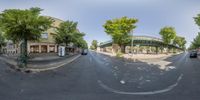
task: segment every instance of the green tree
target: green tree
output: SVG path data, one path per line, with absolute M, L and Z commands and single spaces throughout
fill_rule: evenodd
M 176 37 L 176 33 L 175 28 L 171 27 L 165 27 L 161 29 L 159 33 L 160 34 L 162 38 L 164 43 L 167 45 L 168 45 L 174 42 L 174 40 Z M 168 46 L 168 51 L 169 53 L 169 49 L 170 49 Z
M 173 42 L 174 45 L 178 45 L 179 48 L 181 44 L 181 37 L 180 36 L 176 36 Z
M 75 45 L 77 41 L 78 43 L 80 38 L 81 39 L 85 34 L 84 33 L 80 33 L 77 29 L 77 27 L 78 23 L 76 22 L 70 21 L 66 21 L 62 23 L 61 23 L 57 29 L 56 28 L 56 33 L 57 33 L 54 38 L 55 38 L 55 42 L 59 44 L 64 43 L 67 45 L 70 43 L 75 43 Z
M 20 42 L 21 43 L 20 48 L 21 46 L 21 51 L 19 62 L 20 62 L 19 66 L 22 67 L 26 67 L 27 65 L 27 41 L 32 41 L 37 40 L 41 37 L 41 33 L 47 30 L 51 25 L 53 21 L 50 19 L 43 16 L 40 16 L 40 12 L 43 10 L 39 8 L 31 8 L 29 9 L 22 10 L 18 9 L 12 9 L 4 10 L 3 13 L 0 14 L 0 25 L 3 30 L 4 31 L 6 36 L 9 40 L 16 41 Z
M 88 47 L 87 43 L 82 37 L 78 39 L 77 40 L 75 43 L 76 46 L 80 48 L 87 49 Z
M 88 45 L 86 41 L 83 39 L 82 38 L 80 44 L 79 42 L 80 47 L 84 49 L 88 49 Z
M 196 49 L 200 47 L 200 33 L 198 33 L 198 34 L 194 39 L 190 47 L 192 49 Z
M 71 43 L 73 43 L 76 47 L 85 49 L 88 48 L 87 43 L 83 38 L 85 35 L 85 34 L 78 31 L 77 27 L 78 23 L 76 22 L 70 21 L 66 21 L 62 23 L 61 23 L 57 29 L 56 32 L 57 33 L 54 38 L 55 38 L 55 42 L 58 44 L 63 44 L 63 42 L 66 46 L 67 45 Z
M 176 36 L 173 42 L 174 45 L 179 45 L 177 46 L 183 49 L 185 49 L 185 47 L 186 41 L 184 37 Z
M 194 39 L 189 48 L 190 49 L 195 49 L 200 47 L 200 33 L 198 33 L 198 34 Z M 195 18 L 194 16 L 194 20 L 196 24 L 200 27 L 200 14 L 198 14 Z
M 3 35 L 1 31 L 0 32 L 0 53 L 2 53 L 2 47 L 6 45 L 4 36 Z
M 200 14 L 198 14 L 195 18 L 194 16 L 194 20 L 196 24 L 200 27 Z
M 91 45 L 90 48 L 91 50 L 95 50 L 93 45 Z
M 181 37 L 181 40 L 180 47 L 185 50 L 186 48 L 185 44 L 187 43 L 186 39 L 183 37 Z
M 188 49 L 188 50 L 192 50 L 195 49 L 194 45 L 191 44 Z
M 91 44 L 91 47 L 89 47 L 93 50 L 96 50 L 98 46 L 98 41 L 97 40 L 93 40 Z
M 136 24 L 138 21 L 137 19 L 133 18 L 121 17 L 123 18 L 119 18 L 111 20 L 107 20 L 105 24 L 102 26 L 105 28 L 105 32 L 112 37 L 112 39 L 114 43 L 119 45 L 121 49 L 121 53 L 122 51 L 124 54 L 125 50 L 125 46 L 130 40 L 130 35 L 131 31 L 134 31 L 132 30 L 136 28 L 135 22 Z
M 75 32 L 72 37 L 72 43 L 75 43 L 73 44 L 81 48 L 83 47 L 82 44 L 85 44 L 85 40 L 82 38 L 86 35 L 84 33 L 76 32 Z

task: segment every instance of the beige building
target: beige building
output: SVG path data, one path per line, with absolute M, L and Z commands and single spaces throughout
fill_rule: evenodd
M 55 30 L 56 32 L 56 27 L 59 27 L 59 24 L 64 21 L 61 20 L 56 18 L 48 17 L 51 18 L 54 20 L 54 21 L 52 25 L 53 27 L 47 30 L 46 32 L 42 33 L 41 40 L 40 38 L 39 42 L 33 42 L 29 41 L 28 44 L 28 51 L 31 53 L 46 53 L 57 52 L 58 46 L 55 42 L 53 37 L 56 33 Z
M 40 40 L 36 42 L 30 41 L 28 41 L 28 46 L 27 44 L 28 50 L 28 52 L 31 53 L 56 53 L 58 50 L 58 45 L 55 43 L 54 38 L 53 38 L 56 33 L 55 30 L 56 32 L 56 27 L 59 27 L 59 24 L 64 21 L 61 20 L 56 18 L 55 18 L 47 16 L 45 16 L 54 20 L 54 21 L 52 25 L 53 27 L 49 29 L 41 34 L 41 38 Z M 16 45 L 11 42 L 7 43 L 7 46 L 5 51 L 7 52 L 5 53 L 19 53 L 20 49 L 19 50 L 19 46 Z

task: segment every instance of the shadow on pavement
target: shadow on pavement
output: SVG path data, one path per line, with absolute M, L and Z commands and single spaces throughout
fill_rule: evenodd
M 117 90 L 132 92 L 138 92 L 151 91 L 160 90 L 166 88 L 171 85 L 177 82 L 177 80 L 181 74 L 179 68 L 181 66 L 179 62 L 177 61 L 182 60 L 179 58 L 183 55 L 178 55 L 174 56 L 164 59 L 161 63 L 157 64 L 147 62 L 139 61 L 140 60 L 134 61 L 134 62 L 129 59 L 119 58 L 103 54 L 99 54 L 94 52 L 91 54 L 95 56 L 96 57 L 94 59 L 98 62 L 100 62 L 98 67 L 97 68 L 97 72 L 100 77 L 100 80 L 104 82 L 107 86 Z M 164 63 L 163 62 L 167 62 L 166 65 L 161 65 Z M 161 69 L 162 66 L 166 67 L 165 69 Z M 159 58 L 158 61 L 159 63 Z M 106 73 L 101 73 L 104 72 Z

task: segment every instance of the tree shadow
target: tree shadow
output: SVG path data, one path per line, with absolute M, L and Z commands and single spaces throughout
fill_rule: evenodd
M 162 63 L 161 64 L 157 64 L 145 62 L 140 60 L 137 60 L 133 61 L 132 59 L 128 59 L 119 57 L 111 56 L 104 54 L 99 54 L 97 55 L 102 56 L 98 58 L 110 64 L 104 65 L 107 69 L 107 74 L 103 73 L 102 71 L 106 70 L 104 69 L 99 69 L 102 70 L 98 72 L 99 76 L 102 76 L 101 80 L 103 80 L 105 84 L 112 88 L 120 90 L 124 90 L 132 92 L 150 91 L 159 90 L 165 88 L 175 83 L 179 77 L 181 73 L 180 72 L 179 67 L 175 60 L 179 59 L 180 55 L 175 55 L 168 58 L 162 60 L 164 61 L 170 63 L 165 65 L 166 68 L 165 69 L 161 69 Z

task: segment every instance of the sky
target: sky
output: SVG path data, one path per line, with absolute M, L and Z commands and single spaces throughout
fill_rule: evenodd
M 147 36 L 160 37 L 159 32 L 162 27 L 167 26 L 171 26 L 176 29 L 177 35 L 185 37 L 187 41 L 187 48 L 193 39 L 197 34 L 200 30 L 200 29 L 195 23 L 193 17 L 197 16 L 200 12 L 200 0 L 0 0 L 0 12 L 6 9 L 28 9 L 32 7 L 39 7 L 43 9 L 40 15 L 51 16 L 65 21 L 68 20 L 78 22 L 78 29 L 86 34 L 85 39 L 90 46 L 92 40 L 97 40 L 100 42 L 104 42 L 112 39 L 104 31 L 103 24 L 108 20 L 115 18 L 119 18 L 125 16 L 132 18 L 135 18 L 139 20 L 136 24 L 137 28 L 134 31 L 134 35 L 142 35 Z

